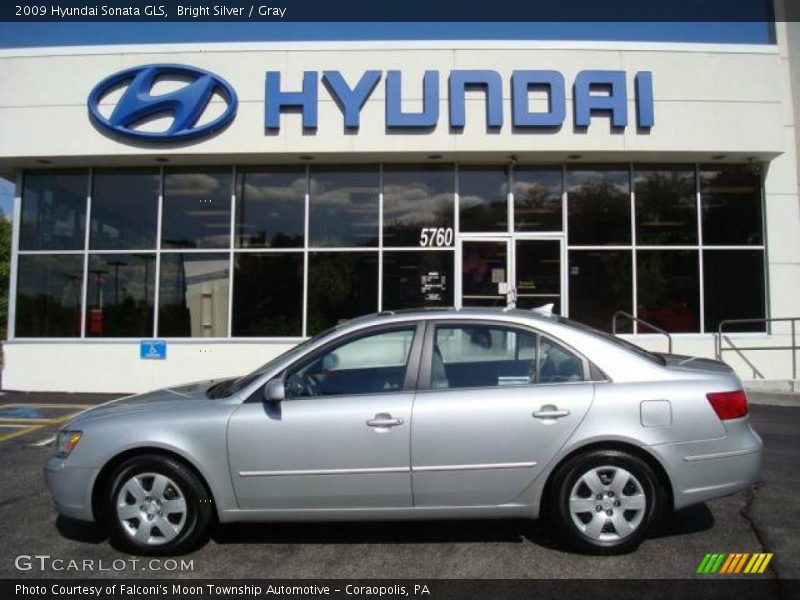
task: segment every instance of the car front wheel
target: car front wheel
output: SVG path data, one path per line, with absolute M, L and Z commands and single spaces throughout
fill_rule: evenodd
M 653 470 L 644 460 L 626 452 L 611 450 L 595 450 L 577 456 L 569 460 L 555 473 L 550 501 L 550 512 L 559 531 L 570 545 L 579 551 L 592 554 L 618 554 L 634 550 L 646 536 L 649 528 L 657 519 L 666 503 L 665 495 Z
M 123 463 L 116 471 L 107 490 L 103 513 L 104 519 L 110 530 L 112 543 L 119 548 L 134 554 L 157 555 L 181 554 L 195 548 L 205 537 L 212 515 L 211 501 L 204 485 L 190 469 L 176 459 L 155 455 L 145 455 L 135 457 Z

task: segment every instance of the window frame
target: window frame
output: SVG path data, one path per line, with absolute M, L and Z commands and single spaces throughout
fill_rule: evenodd
M 406 364 L 406 369 L 402 388 L 398 390 L 388 390 L 384 392 L 357 393 L 351 394 L 336 394 L 314 397 L 291 397 L 287 395 L 284 401 L 292 402 L 305 400 L 312 401 L 323 399 L 359 397 L 372 396 L 384 394 L 414 392 L 417 387 L 425 325 L 424 321 L 412 320 L 381 324 L 346 332 L 311 350 L 284 367 L 273 377 L 265 381 L 256 388 L 256 392 L 250 395 L 246 402 L 263 402 L 262 388 L 272 379 L 280 379 L 285 386 L 290 373 L 316 360 L 332 349 L 364 338 L 400 330 L 413 330 L 413 336 Z
M 570 345 L 550 334 L 544 332 L 529 325 L 510 321 L 487 319 L 431 319 L 426 321 L 426 327 L 419 367 L 419 375 L 417 385 L 417 392 L 457 392 L 471 390 L 490 390 L 524 388 L 543 386 L 593 384 L 597 381 L 593 377 L 593 372 L 602 373 L 602 370 L 595 366 L 580 352 Z M 431 386 L 433 350 L 437 326 L 444 326 L 449 328 L 483 326 L 522 332 L 536 337 L 536 382 L 509 386 L 476 386 L 440 389 Z M 540 345 L 543 337 L 576 356 L 582 362 L 583 372 L 583 379 L 579 381 L 565 382 L 539 382 Z

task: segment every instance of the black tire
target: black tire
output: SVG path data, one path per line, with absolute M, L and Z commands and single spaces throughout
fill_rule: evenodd
M 127 460 L 118 467 L 110 478 L 103 497 L 101 518 L 109 532 L 112 546 L 132 554 L 158 556 L 183 554 L 194 549 L 206 540 L 213 515 L 212 500 L 204 484 L 193 471 L 180 461 L 173 458 L 159 455 L 140 455 Z M 158 474 L 167 477 L 179 488 L 177 494 L 173 488 L 167 491 L 174 497 L 183 498 L 185 505 L 185 516 L 181 521 L 181 530 L 172 540 L 155 543 L 144 543 L 134 538 L 132 532 L 138 523 L 137 519 L 128 522 L 128 529 L 118 516 L 116 507 L 117 499 L 123 487 L 134 477 L 142 474 Z M 142 481 L 146 484 L 149 478 L 145 476 Z M 161 534 L 156 530 L 154 538 Z
M 652 526 L 666 510 L 667 496 L 652 468 L 639 457 L 623 451 L 611 450 L 593 450 L 573 457 L 559 467 L 554 474 L 546 508 L 546 513 L 560 536 L 576 551 L 587 554 L 602 555 L 622 554 L 635 550 L 645 538 Z M 601 470 L 601 474 L 607 477 L 614 472 L 613 467 L 624 469 L 637 480 L 645 497 L 645 507 L 639 515 L 637 511 L 620 511 L 612 505 L 599 511 L 594 506 L 592 511 L 575 516 L 586 526 L 597 518 L 596 524 L 603 524 L 601 536 L 608 538 L 619 535 L 613 523 L 609 524 L 611 517 L 624 518 L 630 523 L 639 522 L 633 531 L 615 539 L 598 539 L 587 534 L 576 524 L 570 509 L 570 497 L 574 487 L 579 484 L 577 497 L 581 497 L 590 489 L 578 483 L 586 473 L 601 467 L 610 467 L 609 471 Z M 625 492 L 639 493 L 638 487 L 632 482 Z M 597 496 L 590 494 L 587 498 L 593 505 Z M 616 498 L 604 498 L 600 502 L 613 502 Z M 606 508 L 611 511 L 611 516 L 606 512 Z

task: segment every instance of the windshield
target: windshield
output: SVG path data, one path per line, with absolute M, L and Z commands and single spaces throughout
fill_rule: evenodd
M 270 371 L 275 369 L 280 364 L 302 354 L 306 349 L 321 339 L 329 335 L 339 328 L 335 326 L 324 331 L 304 341 L 269 361 L 250 373 L 241 377 L 223 381 L 211 387 L 206 393 L 209 398 L 223 398 L 228 397 L 240 391 Z
M 662 366 L 666 366 L 666 361 L 663 356 L 648 351 L 628 341 L 611 334 L 561 316 L 554 315 L 553 318 L 559 322 L 576 328 L 587 333 L 594 335 L 636 354 L 641 357 L 658 364 Z

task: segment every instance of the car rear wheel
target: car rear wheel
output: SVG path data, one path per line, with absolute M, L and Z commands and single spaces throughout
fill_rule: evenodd
M 112 542 L 117 547 L 134 554 L 157 555 L 180 554 L 193 549 L 205 539 L 212 514 L 210 497 L 204 485 L 190 469 L 176 459 L 155 455 L 143 455 L 131 459 L 123 463 L 112 476 L 105 497 L 103 509 L 103 518 L 109 528 Z
M 554 477 L 549 509 L 559 531 L 570 545 L 579 551 L 592 554 L 620 554 L 635 549 L 645 537 L 652 523 L 656 521 L 665 504 L 665 495 L 653 470 L 644 460 L 626 452 L 611 450 L 595 450 L 573 457 L 558 469 Z

